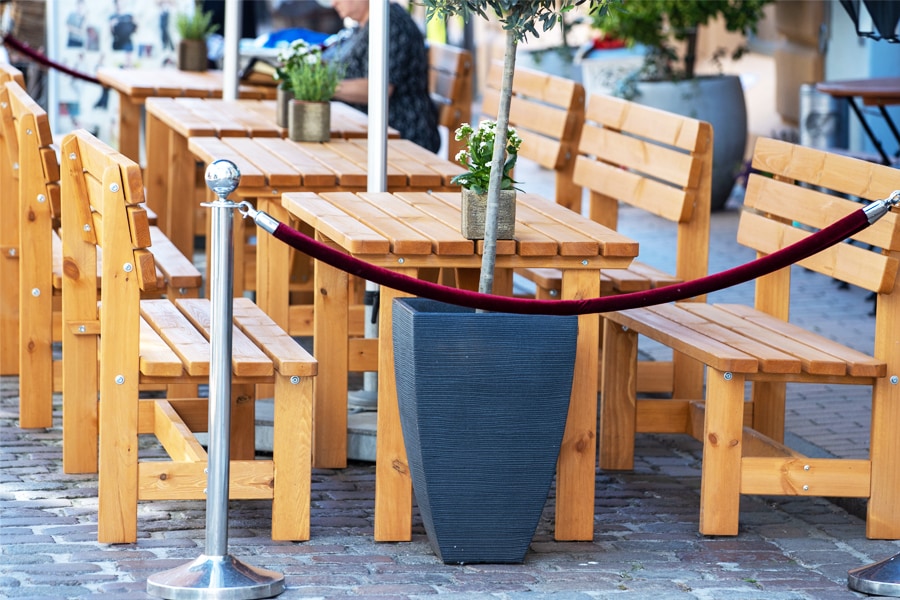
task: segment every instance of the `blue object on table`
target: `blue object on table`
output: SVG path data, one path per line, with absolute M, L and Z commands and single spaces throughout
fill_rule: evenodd
M 284 44 L 288 44 L 298 39 L 302 39 L 311 44 L 318 45 L 324 45 L 326 40 L 332 35 L 303 28 L 289 28 L 271 32 L 257 38 L 257 43 L 262 42 L 261 46 L 265 48 L 276 48 Z

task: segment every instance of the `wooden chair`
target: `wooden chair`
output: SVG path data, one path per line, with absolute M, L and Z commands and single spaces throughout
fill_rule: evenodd
M 59 165 L 46 112 L 16 82 L 8 82 L 0 92 L 0 118 L 7 138 L 15 141 L 16 154 L 4 162 L 15 164 L 18 182 L 18 193 L 4 194 L 1 201 L 4 213 L 14 214 L 18 222 L 19 243 L 17 284 L 18 288 L 19 332 L 15 345 L 20 367 L 20 426 L 24 428 L 52 426 L 52 393 L 62 389 L 60 361 L 53 359 L 53 344 L 61 340 L 60 319 L 63 263 L 58 232 L 59 220 Z M 172 298 L 198 296 L 203 277 L 195 266 L 176 249 L 157 227 L 150 227 L 158 272 L 155 287 L 144 295 Z M 64 471 L 69 472 L 95 472 L 96 458 L 88 464 L 77 464 L 64 450 Z
M 803 267 L 877 293 L 874 346 L 870 356 L 789 322 L 790 267 L 757 279 L 754 305 L 678 303 L 605 314 L 600 441 L 600 466 L 606 469 L 628 469 L 633 465 L 635 432 L 686 433 L 703 442 L 699 531 L 708 535 L 735 535 L 738 531 L 741 494 L 853 497 L 868 498 L 867 537 L 900 539 L 900 480 L 897 469 L 900 458 L 900 388 L 893 379 L 900 371 L 900 277 L 900 213 L 896 209 L 854 237 L 860 244 L 840 243 L 798 264 Z M 760 256 L 770 254 L 860 208 L 860 203 L 845 196 L 870 201 L 885 198 L 900 187 L 900 170 L 762 137 L 756 145 L 751 166 L 764 173 L 750 175 L 738 232 L 738 242 L 756 250 Z M 789 384 L 866 385 L 872 387 L 872 418 L 869 459 L 863 460 L 807 458 L 784 445 L 785 385 Z M 637 335 L 645 335 L 688 356 L 706 366 L 705 401 L 682 396 L 671 399 L 637 399 L 633 377 Z M 854 340 L 854 332 L 833 331 L 828 333 Z M 751 383 L 749 397 L 745 393 L 745 383 Z
M 429 92 L 432 100 L 439 109 L 439 125 L 447 129 L 447 157 L 452 160 L 465 145 L 463 141 L 454 140 L 454 132 L 462 123 L 471 121 L 474 81 L 474 66 L 471 52 L 463 48 L 445 44 L 430 42 L 428 48 L 429 76 Z
M 569 79 L 525 68 L 517 67 L 514 74 L 513 87 L 510 109 L 510 125 L 516 128 L 523 141 L 518 156 L 538 163 L 541 167 L 555 171 L 555 198 L 558 203 L 580 212 L 582 201 L 582 188 L 574 183 L 573 176 L 578 138 L 584 121 L 585 93 L 582 84 Z M 492 61 L 484 88 L 481 111 L 484 119 L 496 119 L 499 104 L 503 65 L 501 61 Z
M 208 406 L 205 398 L 140 399 L 140 383 L 195 384 L 208 381 L 210 354 L 209 339 L 210 303 L 204 299 L 157 300 L 140 298 L 140 289 L 154 289 L 156 275 L 150 233 L 142 206 L 144 196 L 139 166 L 80 129 L 62 139 L 62 195 L 63 249 L 66 266 L 63 297 L 64 367 L 64 429 L 99 422 L 99 499 L 98 540 L 111 543 L 133 542 L 136 538 L 137 504 L 139 500 L 204 499 L 206 453 L 192 433 L 206 430 Z M 305 540 L 309 535 L 312 383 L 318 363 L 247 298 L 234 301 L 232 416 L 230 499 L 272 499 L 272 539 Z M 253 460 L 254 387 L 274 384 L 274 448 L 271 460 Z M 139 460 L 138 435 L 155 434 L 170 460 Z M 96 297 L 97 250 L 103 251 L 100 305 Z M 87 446 L 96 439 L 83 433 L 78 439 Z
M 596 94 L 589 98 L 573 174 L 574 183 L 589 189 L 589 214 L 592 219 L 614 229 L 619 229 L 619 205 L 628 205 L 671 222 L 677 229 L 676 245 L 671 250 L 675 258 L 675 272 L 671 274 L 636 259 L 628 269 L 604 271 L 601 282 L 602 295 L 609 295 L 639 291 L 706 276 L 708 269 L 713 133 L 708 123 L 610 96 Z M 637 388 L 643 392 L 672 392 L 680 397 L 698 397 L 702 387 L 702 369 L 696 364 L 675 353 L 672 361 L 641 361 Z M 561 285 L 560 271 L 554 269 L 529 269 L 516 272 L 535 284 L 537 298 L 558 298 Z M 690 300 L 703 301 L 703 296 Z
M 0 289 L 0 370 L 1 375 L 19 375 L 17 340 L 19 324 L 18 299 L 19 242 L 18 215 L 14 194 L 5 193 L 0 201 L 0 281 L 4 282 Z M 17 185 L 18 177 L 18 170 L 12 157 L 18 156 L 16 135 L 6 133 L 13 130 L 4 123 L 0 123 L 0 180 L 7 186 Z M 24 88 L 24 75 L 7 62 L 0 62 L 0 103 L 7 102 L 3 95 L 7 81 L 14 81 Z M 4 120 L 8 117 L 7 111 L 2 111 L 0 115 Z

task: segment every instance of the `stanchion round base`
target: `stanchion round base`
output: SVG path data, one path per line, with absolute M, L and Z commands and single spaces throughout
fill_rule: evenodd
M 372 411 L 377 410 L 377 401 L 378 399 L 377 392 L 372 390 L 362 389 L 361 390 L 351 391 L 348 394 L 348 404 L 349 408 L 360 411 Z
M 181 566 L 148 577 L 147 592 L 152 595 L 173 600 L 194 599 L 251 600 L 274 597 L 284 591 L 284 578 L 281 574 L 248 565 L 229 555 L 221 556 L 202 555 L 193 561 Z
M 900 553 L 876 563 L 850 570 L 848 574 L 848 586 L 852 589 L 859 592 L 874 595 L 893 597 L 900 597 Z

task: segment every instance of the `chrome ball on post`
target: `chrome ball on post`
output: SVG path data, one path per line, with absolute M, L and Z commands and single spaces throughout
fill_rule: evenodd
M 238 187 L 241 176 L 239 169 L 234 163 L 226 159 L 218 159 L 211 163 L 207 168 L 205 174 L 206 185 L 220 198 L 225 198 Z

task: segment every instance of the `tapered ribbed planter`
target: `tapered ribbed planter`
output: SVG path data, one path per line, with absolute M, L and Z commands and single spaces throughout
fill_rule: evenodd
M 447 564 L 483 563 L 522 563 L 534 535 L 554 476 L 569 407 L 577 336 L 577 317 L 483 313 L 422 298 L 395 299 L 393 309 L 394 359 L 401 423 L 416 500 L 432 549 Z

